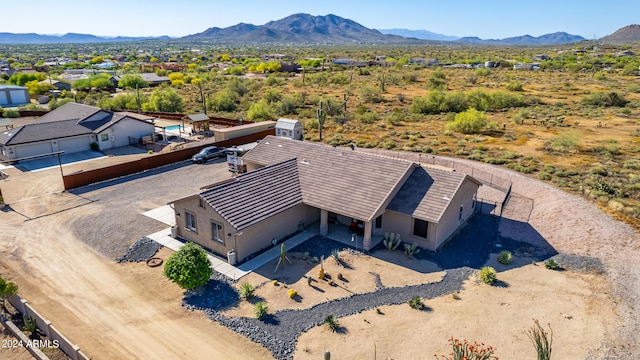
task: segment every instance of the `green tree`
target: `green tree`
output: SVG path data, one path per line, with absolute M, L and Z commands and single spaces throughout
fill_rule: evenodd
M 207 107 L 212 110 L 218 112 L 232 112 L 237 110 L 237 105 L 236 101 L 238 97 L 236 93 L 229 90 L 230 89 L 226 89 L 219 92 L 212 97 L 208 99 L 207 103 Z
M 7 298 L 17 293 L 18 289 L 17 285 L 13 282 L 7 281 L 1 277 L 0 278 L 0 299 L 2 299 L 2 305 L 5 312 L 6 314 L 7 312 L 6 304 L 5 302 Z
M 120 79 L 117 85 L 121 88 L 135 89 L 136 88 L 144 88 L 148 87 L 148 83 L 142 79 L 144 78 L 137 74 L 124 74 Z
M 454 120 L 448 124 L 447 123 L 447 128 L 454 131 L 466 134 L 472 134 L 479 133 L 485 126 L 487 122 L 486 117 L 484 113 L 479 111 L 474 108 L 471 108 L 466 111 L 456 114 Z
M 24 85 L 29 89 L 29 94 L 32 95 L 41 95 L 47 93 L 48 91 L 53 89 L 53 86 L 48 82 L 41 82 L 37 80 L 33 80 L 28 82 Z
M 34 80 L 41 81 L 45 79 L 46 79 L 46 75 L 42 73 L 31 74 L 19 73 L 14 73 L 7 81 L 7 83 L 16 85 L 21 86 L 25 86 L 26 83 Z
M 169 279 L 177 284 L 184 289 L 191 289 L 204 284 L 209 280 L 213 272 L 210 266 L 210 263 L 203 249 L 198 245 L 191 243 L 187 243 L 175 253 L 168 258 L 164 266 L 164 275 Z
M 143 110 L 148 111 L 171 112 L 179 112 L 183 111 L 184 104 L 184 100 L 180 96 L 174 89 L 168 88 L 160 88 L 153 91 L 147 103 L 143 104 Z
M 258 121 L 262 121 L 271 120 L 275 119 L 274 113 L 272 107 L 263 99 L 258 102 L 252 104 L 249 109 L 247 114 L 248 120 Z
M 282 98 L 282 93 L 276 89 L 271 88 L 266 90 L 265 91 L 262 98 L 263 99 L 267 102 L 267 103 L 272 104 L 281 100 Z

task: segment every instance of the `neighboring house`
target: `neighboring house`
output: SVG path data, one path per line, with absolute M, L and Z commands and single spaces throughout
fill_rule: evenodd
M 158 86 L 165 83 L 169 83 L 170 79 L 166 76 L 159 76 L 154 73 L 140 73 L 134 75 L 139 75 L 148 85 L 149 87 L 153 87 Z M 112 76 L 111 81 L 114 86 L 117 87 L 121 77 L 119 76 Z
M 0 85 L 0 106 L 5 107 L 13 107 L 26 104 L 30 102 L 30 97 L 29 92 L 27 87 L 18 86 L 12 85 Z
M 57 80 L 50 80 L 46 79 L 39 82 L 43 84 L 48 84 L 52 85 L 54 89 L 61 91 L 63 90 L 70 91 L 71 91 L 71 85 L 70 83 Z
M 299 231 L 300 224 L 318 226 L 320 234 L 327 235 L 335 231 L 337 226 L 347 226 L 359 235 L 364 249 L 369 250 L 388 232 L 399 233 L 402 241 L 432 250 L 438 249 L 474 214 L 475 196 L 480 183 L 465 174 L 425 167 L 413 162 L 362 153 L 345 148 L 338 148 L 269 135 L 243 157 L 249 172 L 208 187 L 200 193 L 171 202 L 175 212 L 178 235 L 187 240 L 195 242 L 222 256 L 233 249 L 239 259 L 243 260 L 272 245 L 272 240 L 281 240 Z
M 117 113 L 90 106 L 73 103 L 68 103 L 46 114 L 33 123 L 13 128 L 0 133 L 0 153 L 6 158 L 15 159 L 46 154 L 58 151 L 69 153 L 91 150 L 91 143 L 97 143 L 100 150 L 124 146 L 139 141 L 141 137 L 154 134 L 154 126 L 150 118 L 142 115 L 125 112 Z
M 298 120 L 289 119 L 285 118 L 281 118 L 276 121 L 276 131 L 275 135 L 285 137 L 296 140 L 303 140 L 303 127 L 302 123 Z

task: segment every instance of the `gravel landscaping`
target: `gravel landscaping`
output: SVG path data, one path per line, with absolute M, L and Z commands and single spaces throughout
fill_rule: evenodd
M 162 248 L 161 244 L 147 237 L 143 237 L 137 241 L 129 248 L 127 250 L 124 255 L 115 261 L 119 263 L 130 262 L 141 262 L 146 261 L 152 257 Z
M 331 314 L 338 318 L 348 316 L 381 306 L 403 304 L 415 296 L 430 299 L 460 291 L 464 281 L 487 261 L 490 253 L 496 253 L 505 249 L 513 250 L 531 248 L 530 244 L 503 238 L 497 235 L 497 219 L 491 216 L 477 215 L 443 250 L 436 252 L 422 250 L 416 254 L 416 258 L 434 262 L 447 271 L 445 277 L 439 282 L 399 287 L 385 287 L 378 279 L 376 291 L 356 294 L 347 297 L 318 304 L 308 309 L 285 310 L 272 313 L 263 321 L 245 317 L 226 317 L 220 312 L 240 302 L 239 294 L 232 286 L 232 282 L 225 277 L 217 275 L 203 287 L 187 292 L 183 304 L 186 308 L 203 311 L 209 318 L 250 339 L 264 346 L 278 359 L 291 359 L 295 350 L 297 339 L 302 333 L 316 326 L 322 325 L 325 317 Z M 329 257 L 334 249 L 346 250 L 356 254 L 363 253 L 345 244 L 317 235 L 292 249 L 291 252 L 308 252 L 313 256 L 322 256 Z M 381 244 L 366 254 L 385 249 Z M 549 258 L 552 254 L 545 253 L 539 260 Z

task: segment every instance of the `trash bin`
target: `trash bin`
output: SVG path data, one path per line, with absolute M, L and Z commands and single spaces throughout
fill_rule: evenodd
M 173 226 L 172 228 L 171 226 L 171 237 L 176 238 L 178 237 L 178 230 L 177 226 Z
M 230 250 L 232 251 L 228 251 L 227 254 L 228 263 L 231 265 L 235 265 L 237 260 L 236 255 L 236 254 L 235 250 Z

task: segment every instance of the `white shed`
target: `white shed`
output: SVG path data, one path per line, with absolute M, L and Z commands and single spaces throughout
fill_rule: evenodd
M 301 122 L 297 120 L 282 118 L 276 121 L 276 136 L 290 138 L 296 140 L 303 140 L 303 126 Z

